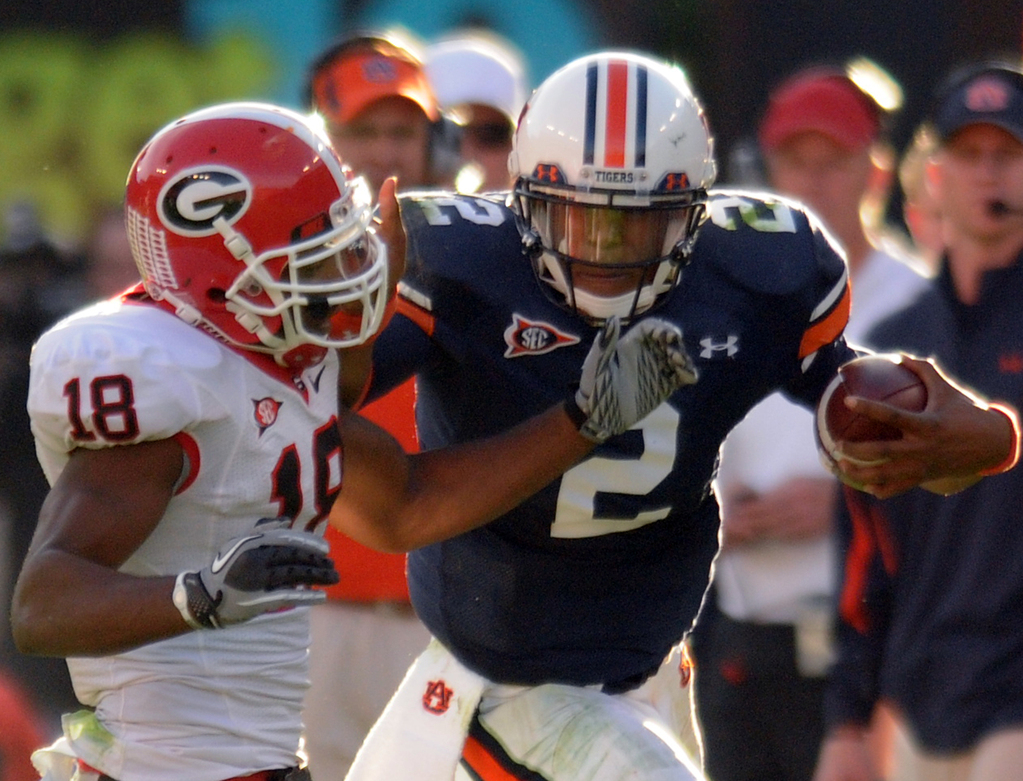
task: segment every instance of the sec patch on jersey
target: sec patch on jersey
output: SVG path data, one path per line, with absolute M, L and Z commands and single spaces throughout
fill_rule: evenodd
M 898 355 L 871 355 L 858 357 L 842 366 L 821 397 L 816 412 L 816 433 L 819 448 L 824 456 L 834 461 L 844 457 L 837 446 L 838 442 L 892 441 L 901 438 L 901 432 L 897 427 L 876 421 L 847 407 L 844 399 L 854 396 L 885 403 L 907 411 L 919 412 L 926 406 L 927 390 L 918 375 L 901 363 Z M 855 462 L 861 465 L 871 465 L 864 462 Z

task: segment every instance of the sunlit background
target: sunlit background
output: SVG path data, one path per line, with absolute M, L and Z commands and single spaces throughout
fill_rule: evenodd
M 812 59 L 843 63 L 857 57 L 868 59 L 890 77 L 904 104 L 892 123 L 892 139 L 901 149 L 924 111 L 935 84 L 955 63 L 990 55 L 1020 57 L 1023 0 L 521 0 L 135 0 L 1 0 L 0 11 L 0 205 L 5 214 L 12 202 L 32 202 L 55 240 L 72 244 L 85 234 L 95 215 L 119 200 L 125 174 L 140 144 L 168 119 L 202 104 L 236 98 L 269 99 L 299 108 L 306 63 L 335 36 L 357 29 L 399 24 L 427 40 L 459 26 L 476 25 L 492 28 L 517 44 L 528 58 L 533 86 L 554 69 L 587 50 L 608 47 L 643 49 L 679 61 L 688 71 L 707 108 L 726 179 L 731 154 L 754 127 L 768 88 L 791 69 Z M 8 226 L 0 221 L 0 245 Z

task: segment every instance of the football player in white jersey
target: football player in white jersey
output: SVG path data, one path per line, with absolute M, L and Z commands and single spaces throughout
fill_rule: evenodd
M 39 458 L 51 486 L 11 604 L 15 641 L 24 652 L 67 657 L 81 711 L 64 717 L 64 738 L 33 757 L 46 777 L 154 781 L 299 778 L 300 709 L 307 680 L 308 606 L 324 597 L 313 586 L 337 581 L 320 532 L 340 489 L 354 523 L 391 546 L 416 547 L 487 521 L 537 490 L 590 451 L 596 442 L 630 427 L 692 375 L 678 330 L 659 322 L 621 336 L 616 322 L 600 332 L 577 393 L 497 440 L 408 458 L 387 434 L 347 409 L 365 386 L 371 340 L 386 319 L 405 255 L 393 179 L 382 190 L 381 222 L 375 222 L 368 192 L 303 116 L 267 104 L 235 103 L 200 110 L 164 127 L 143 148 L 130 170 L 125 199 L 126 223 L 142 283 L 115 298 L 77 313 L 45 332 L 34 348 L 28 404 Z

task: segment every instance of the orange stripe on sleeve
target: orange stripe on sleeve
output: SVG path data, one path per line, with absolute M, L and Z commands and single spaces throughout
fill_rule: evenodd
M 848 283 L 841 298 L 832 310 L 823 318 L 810 326 L 804 333 L 799 349 L 799 358 L 802 359 L 835 340 L 843 331 L 848 321 L 851 304 L 851 288 Z
M 398 296 L 396 307 L 396 311 L 410 319 L 422 330 L 430 337 L 434 334 L 436 322 L 435 317 L 428 311 L 416 305 L 404 298 Z
M 198 444 L 192 436 L 185 432 L 179 432 L 171 437 L 182 447 L 186 458 L 188 471 L 174 491 L 175 495 L 181 494 L 193 483 L 198 476 L 201 465 L 201 455 Z

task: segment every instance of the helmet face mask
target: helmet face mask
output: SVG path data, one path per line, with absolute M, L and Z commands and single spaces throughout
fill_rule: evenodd
M 283 247 L 268 249 L 255 258 L 249 251 L 239 258 L 247 267 L 224 293 L 228 309 L 236 312 L 239 320 L 260 322 L 256 332 L 262 343 L 273 351 L 287 351 L 304 343 L 328 348 L 353 346 L 367 340 L 381 324 L 386 296 L 386 264 L 382 263 L 384 248 L 372 227 L 368 194 L 358 182 L 348 190 L 348 198 L 358 195 L 362 201 L 356 220 L 347 219 L 351 212 L 339 201 L 331 207 L 331 226 L 322 233 Z M 221 228 L 227 246 L 241 238 L 224 224 Z
M 527 192 L 516 191 L 518 213 L 523 216 L 524 234 L 538 278 L 557 294 L 555 299 L 581 316 L 598 324 L 614 315 L 626 320 L 655 306 L 678 282 L 705 211 L 704 203 L 674 200 L 642 208 L 595 205 L 545 194 L 522 183 Z
M 263 104 L 227 104 L 191 114 L 161 130 L 140 153 L 130 173 L 125 202 L 129 239 L 147 291 L 154 299 L 168 302 L 182 319 L 235 346 L 272 355 L 282 365 L 299 368 L 322 359 L 327 349 L 350 347 L 367 341 L 381 325 L 389 293 L 386 250 L 373 228 L 371 199 L 364 181 L 352 175 L 321 136 L 299 114 Z
M 525 246 L 544 289 L 557 302 L 597 324 L 614 315 L 626 320 L 661 303 L 678 282 L 705 215 L 706 188 L 712 183 L 715 171 L 712 142 L 701 110 L 681 71 L 648 58 L 624 53 L 605 53 L 582 58 L 560 69 L 539 87 L 521 116 L 509 165 L 516 178 L 513 202 Z

